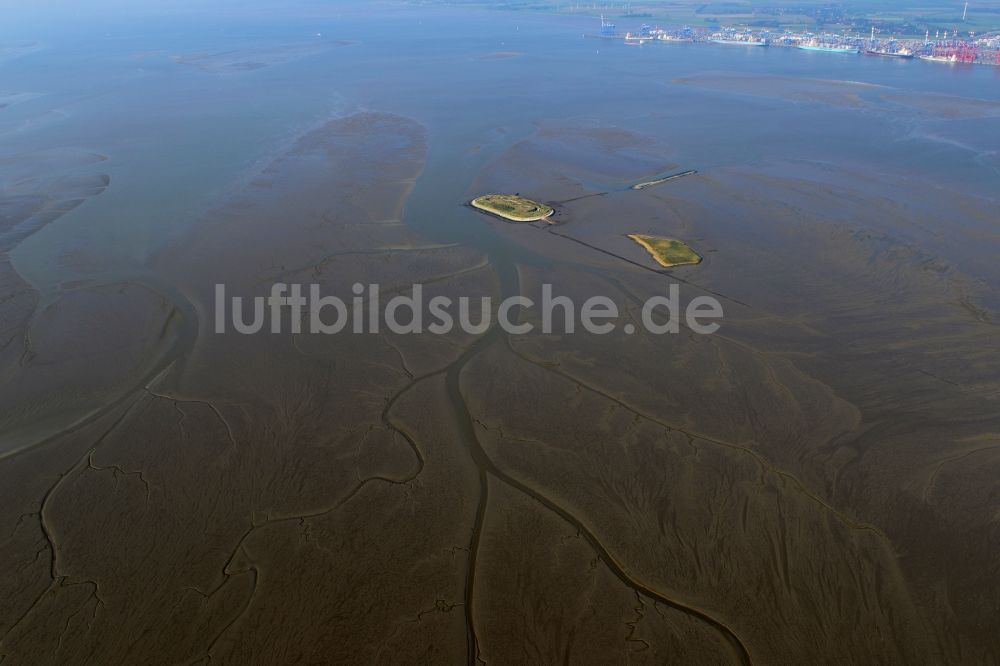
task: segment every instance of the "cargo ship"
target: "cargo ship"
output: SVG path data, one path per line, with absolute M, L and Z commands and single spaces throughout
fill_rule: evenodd
M 727 45 L 754 46 L 769 46 L 769 40 L 752 38 L 744 39 L 718 38 L 709 40 L 713 43 Z
M 906 46 L 902 46 L 894 39 L 883 41 L 876 40 L 877 27 L 873 26 L 871 32 L 871 36 L 867 48 L 863 51 L 866 55 L 898 58 L 911 59 L 915 57 L 915 52 Z
M 919 56 L 920 59 L 925 61 L 945 63 L 950 64 L 954 64 L 960 62 L 955 54 L 949 56 L 931 55 L 923 55 Z
M 625 35 L 625 41 L 626 45 L 640 45 L 648 41 L 653 41 L 654 38 L 650 36 L 645 36 L 634 34 L 630 32 Z
M 694 41 L 693 37 L 680 36 L 665 34 L 659 34 L 656 39 L 661 42 L 682 43 L 690 43 Z
M 826 44 L 814 42 L 803 43 L 798 45 L 799 49 L 811 51 L 816 51 L 834 53 L 848 53 L 857 54 L 861 51 L 858 47 L 854 46 Z
M 911 51 L 905 48 L 895 51 L 891 51 L 884 49 L 872 49 L 870 48 L 865 50 L 865 55 L 888 57 L 909 59 L 913 59 L 916 55 Z

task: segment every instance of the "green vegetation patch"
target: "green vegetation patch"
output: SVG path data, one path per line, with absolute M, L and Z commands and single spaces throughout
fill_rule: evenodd
M 699 264 L 703 258 L 683 242 L 678 240 L 656 236 L 637 234 L 628 234 L 627 236 L 647 250 L 656 262 L 666 268 L 689 264 Z
M 554 212 L 552 208 L 543 204 L 516 195 L 502 194 L 488 194 L 475 199 L 470 203 L 475 207 L 513 221 L 527 222 L 545 219 Z

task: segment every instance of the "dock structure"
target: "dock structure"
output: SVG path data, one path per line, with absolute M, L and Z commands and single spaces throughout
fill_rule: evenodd
M 655 180 L 638 183 L 632 186 L 632 190 L 640 190 L 690 175 L 696 174 L 697 170 L 690 169 Z
M 917 60 L 954 64 L 975 64 L 1000 66 L 1000 34 L 992 33 L 979 37 L 974 30 L 962 36 L 957 30 L 937 31 L 933 37 L 926 31 L 923 39 L 916 37 L 880 36 L 881 29 L 873 26 L 868 36 L 845 31 L 841 34 L 785 31 L 781 34 L 772 34 L 768 29 L 756 30 L 745 27 L 722 26 L 713 29 L 682 27 L 664 27 L 642 24 L 637 31 L 619 34 L 614 24 L 610 23 L 601 15 L 601 34 L 587 36 L 623 40 L 626 45 L 635 46 L 650 42 L 664 44 L 688 42 L 746 46 L 774 46 L 829 53 L 860 54 L 907 60 Z

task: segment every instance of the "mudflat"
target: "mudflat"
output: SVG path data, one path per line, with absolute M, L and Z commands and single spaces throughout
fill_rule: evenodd
M 559 33 L 549 20 L 489 12 L 508 29 L 503 52 L 474 34 L 449 65 L 365 16 L 362 44 L 282 39 L 142 56 L 145 76 L 185 81 L 230 124 L 233 98 L 268 101 L 252 91 L 283 87 L 293 109 L 311 99 L 321 111 L 285 119 L 266 144 L 233 158 L 235 173 L 188 225 L 150 245 L 130 266 L 102 264 L 130 236 L 154 236 L 153 212 L 186 192 L 160 162 L 185 172 L 218 152 L 168 151 L 197 121 L 167 104 L 156 125 L 185 128 L 155 146 L 155 188 L 121 154 L 129 147 L 14 150 L 0 160 L 0 545 L 0 659 L 4 664 L 575 663 L 589 664 L 996 663 L 997 476 L 1000 459 L 999 267 L 993 136 L 970 131 L 995 120 L 995 102 L 849 81 L 882 70 L 854 69 L 831 78 L 738 72 L 739 58 L 795 57 L 796 53 L 741 54 L 721 48 L 719 69 L 662 75 L 666 63 Z M 349 296 L 354 284 L 380 284 L 383 294 L 461 297 L 538 297 L 546 285 L 577 303 L 602 294 L 638 325 L 643 303 L 678 284 L 686 297 L 712 296 L 726 309 L 718 333 L 543 333 L 538 309 L 520 307 L 514 318 L 536 331 L 429 334 L 292 332 L 290 312 L 282 311 L 280 333 L 216 332 L 216 284 L 248 303 L 276 283 L 317 285 L 326 293 Z M 483 192 L 522 192 L 554 208 L 548 224 L 510 224 L 465 205 Z M 538 103 L 503 106 L 500 115 L 464 114 L 426 101 L 453 89 L 480 111 L 515 84 Z M 666 270 L 630 234 L 681 241 L 707 260 Z M 636 104 L 602 103 L 600 77 L 558 78 L 568 61 L 623 77 Z M 5 125 L 5 141 L 32 143 L 62 122 L 57 98 L 48 125 Z M 889 129 L 865 154 L 840 149 L 869 123 Z M 94 232 L 137 191 L 140 213 Z M 444 15 L 447 35 L 468 35 L 479 23 Z M 48 99 L 15 94 L 3 113 L 17 114 Z M 353 102 L 330 110 L 333 80 Z M 100 144 L 99 124 L 78 121 L 90 144 Z M 924 158 L 956 156 L 958 176 Z M 815 134 L 818 115 L 834 133 L 828 144 Z M 246 144 L 242 128 L 212 148 Z M 896 67 L 860 57 L 842 67 Z M 430 62 L 442 77 L 415 77 Z M 372 87 L 371 72 L 396 79 Z

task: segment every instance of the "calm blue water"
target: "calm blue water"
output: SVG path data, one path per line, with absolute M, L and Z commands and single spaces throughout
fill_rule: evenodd
M 390 111 L 416 118 L 427 126 L 431 157 L 407 208 L 408 221 L 435 235 L 461 235 L 466 210 L 440 202 L 460 201 L 479 167 L 534 130 L 539 122 L 569 121 L 627 128 L 662 138 L 676 150 L 667 160 L 700 169 L 793 159 L 832 161 L 925 178 L 987 196 L 996 192 L 1000 170 L 1000 117 L 948 120 L 912 112 L 895 116 L 869 91 L 861 95 L 874 103 L 862 110 L 787 98 L 765 80 L 750 94 L 673 83 L 676 78 L 707 73 L 828 79 L 876 84 L 919 95 L 953 95 L 1000 101 L 1000 68 L 960 67 L 779 49 L 650 44 L 639 48 L 582 37 L 594 31 L 595 19 L 485 10 L 365 8 L 354 4 L 305 4 L 289 15 L 245 6 L 156 10 L 17 12 L 0 29 L 0 43 L 38 42 L 36 50 L 0 61 L 0 91 L 37 93 L 38 97 L 0 110 L 0 152 L 7 164 L 1 178 L 17 178 L 17 156 L 74 149 L 107 155 L 99 170 L 111 176 L 111 187 L 23 243 L 14 253 L 17 268 L 43 290 L 74 276 L 80 267 L 58 259 L 84 247 L 110 273 L 140 272 L 153 252 L 182 236 L 215 203 L 248 178 L 295 137 L 325 119 L 363 109 Z M 483 59 L 492 52 L 520 52 L 519 57 Z M 177 62 L 174 56 L 189 57 L 208 54 L 201 61 Z

